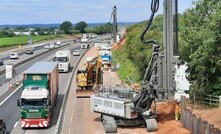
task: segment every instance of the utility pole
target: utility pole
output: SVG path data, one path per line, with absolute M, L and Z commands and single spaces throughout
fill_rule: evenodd
M 113 15 L 113 34 L 112 32 L 113 36 L 113 42 L 116 43 L 117 31 L 117 9 L 116 4 L 113 8 L 112 17 Z

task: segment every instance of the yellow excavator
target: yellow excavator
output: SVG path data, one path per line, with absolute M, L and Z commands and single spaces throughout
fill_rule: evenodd
M 77 85 L 81 90 L 90 89 L 91 89 L 103 83 L 103 74 L 101 69 L 102 65 L 102 60 L 100 56 L 94 58 L 87 60 L 87 61 L 84 66 L 83 68 L 78 69 L 77 73 L 76 82 L 77 80 Z

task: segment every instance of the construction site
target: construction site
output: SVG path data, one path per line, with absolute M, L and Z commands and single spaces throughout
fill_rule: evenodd
M 37 45 L 31 50 L 27 49 L 30 53 L 26 54 L 26 49 L 22 50 L 16 51 L 15 57 L 7 56 L 3 55 L 0 60 L 4 59 L 8 65 L 0 68 L 2 82 L 0 100 L 0 134 L 10 133 L 15 134 L 19 133 L 28 134 L 38 133 L 45 134 L 111 134 L 115 133 L 120 134 L 221 134 L 221 110 L 220 73 L 219 67 L 221 62 L 217 57 L 220 56 L 218 37 L 211 37 L 221 31 L 212 32 L 208 32 L 212 26 L 221 24 L 220 22 L 215 23 L 218 18 L 214 8 L 201 8 L 197 5 L 208 5 L 212 6 L 216 4 L 204 0 L 196 2 L 196 6 L 187 11 L 189 14 L 180 15 L 178 11 L 178 0 L 151 0 L 150 4 L 150 15 L 147 20 L 130 26 L 119 26 L 117 19 L 118 7 L 113 5 L 110 20 L 105 26 L 100 26 L 101 31 L 92 33 L 84 31 L 80 31 L 71 28 L 76 35 L 68 33 L 67 39 L 55 41 Z M 208 10 L 203 17 L 212 14 L 212 16 L 198 22 L 206 22 L 214 17 L 215 21 L 211 24 L 205 25 L 206 30 L 201 33 L 197 33 L 197 27 L 191 29 L 187 26 L 195 22 L 196 18 L 191 16 L 198 13 L 198 8 L 203 11 Z M 207 40 L 199 39 L 204 35 L 209 36 Z M 198 49 L 196 43 L 190 39 L 197 40 L 200 45 Z M 160 7 L 162 10 L 162 14 L 157 13 Z M 6 73 L 8 79 L 4 79 L 4 72 Z M 197 37 L 188 36 L 192 35 L 191 30 Z M 183 23 L 179 28 L 179 21 Z M 218 52 L 216 56 L 210 54 Z M 90 26 L 89 30 L 94 31 Z M 1 66 L 5 66 L 2 61 Z M 220 8 L 217 12 L 221 13 Z M 211 41 L 215 42 L 211 45 Z M 193 49 L 197 49 L 195 53 Z M 21 56 L 20 60 L 18 52 Z M 106 29 L 106 34 L 103 30 Z M 182 33 L 178 30 L 183 30 Z

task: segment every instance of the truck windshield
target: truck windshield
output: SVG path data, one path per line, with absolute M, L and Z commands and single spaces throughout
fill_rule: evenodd
M 47 104 L 47 100 L 45 99 L 21 99 L 21 106 L 27 107 L 28 106 L 46 106 Z
M 68 58 L 66 57 L 55 57 L 54 56 L 53 61 L 58 62 L 67 62 L 68 60 Z
M 102 60 L 103 63 L 108 63 L 110 61 L 107 59 Z

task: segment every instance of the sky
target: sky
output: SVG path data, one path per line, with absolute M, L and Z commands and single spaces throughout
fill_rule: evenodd
M 75 24 L 81 21 L 85 21 L 86 23 L 90 23 L 109 22 L 110 20 L 112 9 L 116 4 L 117 8 L 117 22 L 139 22 L 148 19 L 150 15 L 151 9 L 150 11 L 151 0 L 0 0 L 0 25 L 7 24 L 42 24 L 61 23 L 65 21 L 69 21 Z M 178 9 L 179 13 L 183 13 L 187 9 L 192 7 L 192 0 L 178 0 Z M 160 0 L 160 8 L 157 14 L 162 14 L 163 0 Z

